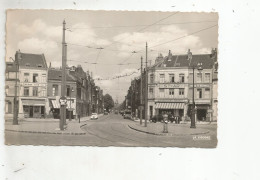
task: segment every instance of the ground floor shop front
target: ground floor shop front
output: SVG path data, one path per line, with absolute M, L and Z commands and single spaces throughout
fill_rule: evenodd
M 211 118 L 211 112 L 212 112 L 210 104 L 196 104 L 195 107 L 196 117 L 195 115 L 196 121 L 212 121 Z M 188 116 L 190 116 L 191 118 L 192 106 L 194 105 L 190 104 L 188 110 Z
M 52 118 L 56 119 L 60 119 L 60 105 L 59 100 L 55 99 L 49 99 L 49 113 L 48 117 L 49 116 Z M 70 98 L 72 99 L 67 99 L 66 112 L 66 117 L 68 120 L 70 116 L 72 120 L 76 118 L 76 99 L 74 98 Z
M 21 116 L 25 118 L 45 118 L 46 116 L 46 99 L 27 99 L 21 98 L 19 101 L 19 114 L 20 118 Z

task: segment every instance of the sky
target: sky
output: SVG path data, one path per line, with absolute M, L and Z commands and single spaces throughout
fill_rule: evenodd
M 15 53 L 19 48 L 22 53 L 44 54 L 48 65 L 51 63 L 52 67 L 61 67 L 61 60 L 62 24 L 65 19 L 67 29 L 65 34 L 67 46 L 67 65 L 72 66 L 81 65 L 85 71 L 92 72 L 96 84 L 104 90 L 104 94 L 108 93 L 116 100 L 120 103 L 123 101 L 129 87 L 131 80 L 139 76 L 140 60 L 142 56 L 145 60 L 145 44 L 148 43 L 148 53 L 147 60 L 152 64 L 160 52 L 163 56 L 167 56 L 169 49 L 174 54 L 186 54 L 189 48 L 193 54 L 205 54 L 210 53 L 212 48 L 217 48 L 218 42 L 218 13 L 167 12 L 135 11 L 97 11 L 63 10 L 7 10 L 6 37 L 6 61 L 8 61 L 10 56 L 14 58 Z M 113 78 L 122 75 L 128 75 L 132 75 L 120 78 Z

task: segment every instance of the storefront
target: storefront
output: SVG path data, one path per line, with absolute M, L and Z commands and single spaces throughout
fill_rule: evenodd
M 45 118 L 45 99 L 38 100 L 30 99 L 22 99 L 22 103 L 24 116 L 26 118 Z
M 66 112 L 66 116 L 67 120 L 69 117 L 70 112 L 71 114 L 71 118 L 74 119 L 76 114 L 76 113 L 75 109 L 76 105 L 75 99 L 68 99 L 67 102 Z M 54 99 L 55 100 L 50 100 L 51 112 L 53 114 L 53 118 L 58 119 L 60 118 L 60 104 L 58 100 Z
M 155 106 L 156 114 L 165 114 L 163 113 L 172 114 L 174 116 L 178 116 L 182 117 L 184 115 L 184 111 L 185 105 L 184 103 L 156 103 Z
M 196 119 L 199 121 L 209 121 L 210 115 L 208 111 L 209 111 L 210 107 L 210 105 L 208 104 L 197 104 L 195 105 L 196 115 Z M 189 110 L 193 109 L 192 108 L 192 104 L 189 105 Z M 190 116 L 190 113 L 189 114 Z

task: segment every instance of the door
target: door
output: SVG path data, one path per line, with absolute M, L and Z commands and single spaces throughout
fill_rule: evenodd
M 43 106 L 41 106 L 41 117 L 45 118 L 45 107 Z
M 30 106 L 29 109 L 29 117 L 32 118 L 33 116 L 33 106 Z

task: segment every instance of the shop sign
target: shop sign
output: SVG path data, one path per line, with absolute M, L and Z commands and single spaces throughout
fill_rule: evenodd
M 184 88 L 184 84 L 161 84 L 160 83 L 159 88 Z
M 194 84 L 195 89 L 197 86 L 198 88 L 201 87 L 199 88 L 206 87 L 210 87 L 210 85 L 208 84 Z M 193 87 L 193 85 L 191 84 L 189 84 L 189 87 Z
M 60 105 L 66 105 L 67 104 L 67 100 L 66 97 L 62 97 L 59 99 Z
M 46 85 L 47 84 L 33 83 L 24 83 L 20 85 L 26 86 L 37 87 L 45 87 Z

